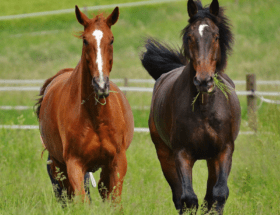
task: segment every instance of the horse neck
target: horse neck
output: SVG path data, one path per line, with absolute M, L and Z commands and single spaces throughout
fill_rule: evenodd
M 80 83 L 81 95 L 81 99 L 84 100 L 88 98 L 89 96 L 93 98 L 94 98 L 95 94 L 94 89 L 92 86 L 92 78 L 88 65 L 84 56 L 82 55 L 80 62 L 79 70 L 80 76 Z M 93 99 L 89 99 L 86 101 L 91 100 Z
M 187 86 L 187 89 L 186 89 L 191 95 L 192 96 L 196 96 L 198 92 L 193 82 L 194 78 L 196 74 L 196 72 L 193 67 L 192 61 L 190 61 L 183 71 L 181 76 L 180 79 L 183 83 L 182 84 L 183 86 Z M 186 83 L 187 81 L 187 85 Z

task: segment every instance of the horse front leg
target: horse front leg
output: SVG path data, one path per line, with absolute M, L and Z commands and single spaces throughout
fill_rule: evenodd
M 198 208 L 198 200 L 196 195 L 194 192 L 192 185 L 192 169 L 195 162 L 195 158 L 194 160 L 185 150 L 181 150 L 176 153 L 175 154 L 175 160 L 177 172 L 182 185 L 182 189 L 181 204 L 182 207 L 179 214 L 183 214 L 187 209 L 194 210 L 195 214 Z
M 208 211 L 210 211 L 213 206 L 215 206 L 214 210 L 218 212 L 218 214 L 223 214 L 223 209 L 226 201 L 229 195 L 229 190 L 227 184 L 227 180 L 231 169 L 233 149 L 233 144 L 227 144 L 226 148 L 214 158 L 207 160 L 208 170 L 209 174 L 207 184 L 207 192 L 205 198 L 205 200 L 208 204 Z
M 111 199 L 115 203 L 120 203 L 121 201 L 121 196 L 123 183 L 127 170 L 127 160 L 125 150 L 117 154 L 116 155 L 112 161 L 107 165 L 103 167 L 100 175 L 100 179 L 98 185 L 99 193 L 103 200 L 107 199 L 107 200 Z
M 68 178 L 70 185 L 67 191 L 68 196 L 76 195 L 80 195 L 82 197 L 82 201 L 84 201 L 91 202 L 86 194 L 84 181 L 85 177 L 85 172 L 83 172 L 82 166 L 78 160 L 74 158 L 71 158 L 73 159 L 69 159 L 66 163 L 67 167 Z

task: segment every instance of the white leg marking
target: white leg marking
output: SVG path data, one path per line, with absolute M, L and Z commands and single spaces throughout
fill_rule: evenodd
M 95 187 L 96 187 L 96 181 L 95 180 L 92 172 L 89 172 L 92 186 Z
M 201 36 L 202 38 L 203 34 L 203 31 L 205 27 L 209 27 L 207 26 L 209 25 L 203 24 L 199 26 L 199 33 Z
M 99 30 L 95 30 L 92 35 L 94 36 L 97 42 L 97 57 L 96 62 L 98 66 L 100 82 L 99 81 L 99 86 L 102 88 L 104 88 L 105 82 L 104 83 L 103 70 L 103 64 L 101 52 L 100 46 L 103 35 L 103 32 Z

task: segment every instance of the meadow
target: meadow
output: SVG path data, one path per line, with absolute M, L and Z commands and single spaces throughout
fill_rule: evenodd
M 108 203 L 102 203 L 96 188 L 91 188 L 92 204 L 72 204 L 63 209 L 55 200 L 46 169 L 47 152 L 41 160 L 42 147 L 38 130 L 10 130 L 0 129 L 0 214 L 122 214 Z M 73 36 L 83 29 L 73 13 L 12 20 L 0 21 L 0 79 L 45 79 L 53 75 L 59 70 L 66 67 L 75 67 L 80 58 L 82 41 Z M 258 110 L 258 133 L 254 135 L 240 135 L 236 141 L 232 170 L 228 182 L 230 193 L 225 209 L 224 214 L 280 214 L 279 195 L 280 149 L 280 106 L 263 103 Z M 254 72 L 259 80 L 280 80 L 279 65 L 280 52 L 279 48 L 280 38 L 280 2 L 276 0 L 239 0 L 237 5 L 235 0 L 221 0 L 219 4 L 227 8 L 226 13 L 231 21 L 235 39 L 233 52 L 229 59 L 226 73 L 234 80 L 245 80 L 245 75 Z M 142 67 L 139 59 L 146 36 L 152 36 L 167 42 L 175 47 L 181 47 L 181 31 L 187 24 L 188 19 L 186 1 L 179 1 L 170 3 L 124 8 L 120 8 L 120 19 L 112 29 L 115 38 L 114 47 L 114 65 L 110 78 L 150 78 Z M 122 202 L 124 214 L 177 214 L 172 201 L 171 191 L 163 176 L 149 133 L 135 133 L 133 141 L 127 153 L 128 169 L 123 188 Z M 16 1 L 0 2 L 0 16 L 43 11 L 73 8 L 76 3 L 81 7 L 117 3 L 132 2 L 138 0 L 107 0 L 53 1 L 37 1 L 31 0 L 26 3 Z M 38 125 L 37 120 L 32 110 L 0 110 L 0 124 L 10 125 L 14 124 L 29 125 Z M 32 106 L 36 101 L 38 92 L 0 92 L 0 105 L 23 105 Z M 193 185 L 201 205 L 206 191 L 207 170 L 205 161 L 197 161 L 193 171 Z M 127 92 L 127 97 L 131 105 L 142 107 L 150 104 L 151 93 L 137 93 Z M 147 127 L 147 123 L 149 111 L 140 108 L 133 110 L 136 127 Z M 242 131 L 249 131 L 247 113 L 246 97 L 239 96 L 242 109 Z M 259 91 L 280 91 L 280 86 L 258 86 Z M 114 9 L 107 9 L 101 12 L 108 14 Z M 237 90 L 245 90 L 245 86 L 237 86 Z M 93 13 L 97 14 L 97 11 L 88 11 L 89 17 Z M 153 86 L 150 84 L 137 84 L 137 86 Z M 93 174 L 98 181 L 99 171 Z M 203 4 L 209 4 L 211 1 L 202 0 Z

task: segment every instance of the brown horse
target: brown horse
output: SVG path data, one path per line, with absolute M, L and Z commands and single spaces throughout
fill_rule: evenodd
M 132 112 L 129 104 L 125 96 L 113 82 L 109 82 L 109 75 L 112 68 L 113 60 L 113 44 L 114 38 L 110 27 L 117 22 L 119 15 L 119 9 L 117 6 L 110 15 L 105 19 L 102 14 L 90 19 L 78 9 L 76 5 L 76 17 L 80 24 L 84 26 L 84 30 L 80 37 L 83 41 L 83 45 L 81 59 L 75 69 L 65 69 L 60 71 L 45 82 L 40 92 L 41 97 L 38 102 L 37 115 L 42 139 L 46 148 L 49 153 L 50 164 L 48 170 L 52 183 L 58 186 L 58 197 L 61 197 L 62 187 L 66 188 L 68 197 L 77 194 L 82 195 L 83 200 L 85 198 L 84 179 L 88 178 L 87 172 L 93 172 L 102 167 L 99 184 L 98 185 L 100 194 L 103 199 L 108 199 L 112 197 L 113 200 L 119 202 L 122 189 L 123 182 L 127 169 L 127 165 L 126 152 L 132 140 L 134 128 L 134 124 Z M 63 177 L 60 175 L 63 171 Z
M 153 39 L 148 39 L 146 46 L 147 51 L 143 53 L 141 60 L 144 67 L 156 81 L 153 94 L 149 122 L 150 131 L 164 175 L 172 190 L 175 207 L 182 213 L 187 209 L 198 209 L 198 199 L 192 188 L 192 169 L 195 162 L 201 159 L 207 160 L 209 174 L 205 199 L 208 205 L 208 210 L 213 209 L 222 215 L 224 205 L 229 195 L 227 180 L 230 172 L 234 147 L 234 142 L 239 132 L 240 124 L 240 106 L 238 98 L 234 90 L 226 95 L 218 88 L 215 80 L 233 89 L 235 85 L 228 76 L 223 73 L 226 66 L 227 58 L 233 41 L 233 37 L 228 22 L 217 0 L 213 0 L 210 7 L 203 8 L 200 1 L 188 0 L 189 25 L 182 31 L 183 41 L 183 53 L 175 50 Z M 197 102 L 193 99 L 198 95 Z

